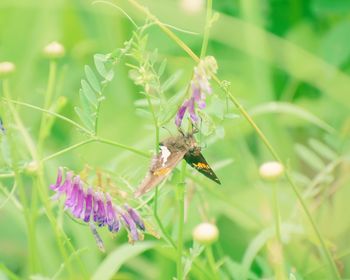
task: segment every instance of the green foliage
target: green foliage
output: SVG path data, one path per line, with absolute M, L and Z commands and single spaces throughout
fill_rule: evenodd
M 350 147 L 349 88 L 350 88 L 349 1 L 303 0 L 289 1 L 213 1 L 215 20 L 207 19 L 205 7 L 195 12 L 194 1 L 144 0 L 145 10 L 133 1 L 118 1 L 118 6 L 101 1 L 91 4 L 83 1 L 44 3 L 3 0 L 0 4 L 0 62 L 10 60 L 16 64 L 16 72 L 10 76 L 0 75 L 0 116 L 4 123 L 5 133 L 0 132 L 0 279 L 181 279 L 257 279 L 277 279 L 304 280 L 323 279 L 350 278 L 348 232 Z M 190 167 L 175 169 L 169 179 L 138 200 L 132 194 L 149 169 L 151 150 L 157 150 L 159 142 L 170 135 L 178 135 L 174 120 L 179 107 L 190 95 L 194 68 L 199 64 L 195 56 L 202 51 L 204 29 L 210 32 L 207 55 L 213 55 L 219 64 L 218 75 L 210 81 L 213 91 L 206 99 L 206 108 L 197 112 L 200 117 L 198 141 L 204 155 L 223 183 L 218 187 Z M 99 251 L 87 226 L 73 218 L 60 203 L 52 200 L 49 185 L 54 182 L 58 166 L 64 166 L 80 174 L 83 181 L 110 192 L 116 202 L 127 202 L 139 210 L 146 222 L 145 240 L 132 245 L 126 243 L 127 236 L 122 230 L 114 237 L 105 229 L 98 229 L 106 249 L 105 254 Z M 198 223 L 210 221 L 217 225 L 220 237 L 210 248 L 193 243 L 192 231 Z M 263 181 L 259 174 L 259 165 L 274 158 L 271 150 L 281 157 L 287 177 L 272 181 Z M 43 45 L 59 38 L 67 51 L 64 57 L 50 60 L 39 55 Z M 186 130 L 190 122 L 186 118 L 182 127 Z

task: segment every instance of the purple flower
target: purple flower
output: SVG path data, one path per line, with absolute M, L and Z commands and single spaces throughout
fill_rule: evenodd
M 50 187 L 52 190 L 56 190 L 61 186 L 63 174 L 63 169 L 64 168 L 60 167 L 59 166 L 58 171 L 56 182 L 55 184 L 51 184 Z
M 103 199 L 103 194 L 100 192 L 99 192 L 95 194 L 94 199 L 94 220 L 98 225 L 100 227 L 104 226 L 106 224 L 107 220 L 107 218 L 105 206 Z
M 85 200 L 85 205 L 84 218 L 84 222 L 89 222 L 92 210 L 93 204 L 93 191 L 91 187 L 89 188 L 88 188 L 87 192 L 84 198 Z
M 78 196 L 80 185 L 80 178 L 81 177 L 77 176 L 73 179 L 73 182 L 72 187 L 70 184 L 70 188 L 65 190 L 67 198 L 66 197 L 65 206 L 67 208 L 71 208 L 75 206 L 78 198 Z
M 125 207 L 129 215 L 138 227 L 140 229 L 143 231 L 145 230 L 145 226 L 143 221 L 140 216 L 136 210 L 130 207 L 126 204 Z
M 176 126 L 180 127 L 185 114 L 186 113 L 188 100 L 185 100 L 185 101 L 179 109 L 176 116 L 175 122 Z
M 131 235 L 132 240 L 135 241 L 139 240 L 139 237 L 137 229 L 136 224 L 129 214 L 128 212 L 124 212 L 121 214 L 126 226 L 129 231 Z
M 110 195 L 107 192 L 106 197 L 106 203 L 107 221 L 108 227 L 111 232 L 118 232 L 120 228 L 120 223 L 117 217 L 116 213 L 116 209 L 113 207 Z
M 72 213 L 76 218 L 80 218 L 84 209 L 84 200 L 85 194 L 81 184 L 81 182 L 80 181 L 77 195 L 76 204 L 70 209 L 72 209 Z
M 217 69 L 216 60 L 212 57 L 207 57 L 200 61 L 200 62 L 196 68 L 195 66 L 193 78 L 191 82 L 191 97 L 185 100 L 178 110 L 175 120 L 176 127 L 180 127 L 185 114 L 187 110 L 193 123 L 198 122 L 198 117 L 196 111 L 196 104 L 199 109 L 203 109 L 207 106 L 205 101 L 207 95 L 211 94 L 212 90 L 209 81 Z
M 2 133 L 5 133 L 5 129 L 3 125 L 2 119 L 0 117 L 0 131 L 1 129 Z
M 79 175 L 74 175 L 73 171 L 67 171 L 64 177 L 64 168 L 59 167 L 56 182 L 57 183 L 49 185 L 51 189 L 57 193 L 53 196 L 58 199 L 62 194 L 66 194 L 65 199 L 65 209 L 69 209 L 73 217 L 90 224 L 90 228 L 100 249 L 103 249 L 103 242 L 99 236 L 95 224 L 100 227 L 107 226 L 110 232 L 115 233 L 119 231 L 121 227 L 121 218 L 124 223 L 128 231 L 132 241 L 139 240 L 139 230 L 145 231 L 145 226 L 142 219 L 136 210 L 126 205 L 124 209 L 121 209 L 114 204 L 111 197 L 108 193 L 104 193 L 100 191 L 94 191 L 92 187 L 84 188 L 84 184 Z

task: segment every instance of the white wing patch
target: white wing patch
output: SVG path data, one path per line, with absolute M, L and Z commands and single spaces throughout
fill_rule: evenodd
M 161 151 L 161 154 L 162 166 L 165 166 L 165 164 L 167 161 L 167 160 L 171 153 L 167 147 L 166 146 L 162 146 L 160 147 Z

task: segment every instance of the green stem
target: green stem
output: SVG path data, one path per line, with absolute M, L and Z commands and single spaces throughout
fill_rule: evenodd
M 89 135 L 92 135 L 91 132 L 79 124 L 68 118 L 64 116 L 54 112 L 42 108 L 37 106 L 22 102 L 9 99 L 10 98 L 4 98 L 5 101 L 11 103 L 16 104 L 29 108 L 43 112 L 49 114 L 58 118 L 74 126 L 78 129 L 84 132 Z
M 33 219 L 31 219 L 30 205 L 21 175 L 20 175 L 18 162 L 19 162 L 18 154 L 18 150 L 16 146 L 16 142 L 13 136 L 13 132 L 12 128 L 7 130 L 7 135 L 10 145 L 10 153 L 14 178 L 16 183 L 18 187 L 19 198 L 21 203 L 23 207 L 23 211 L 25 222 L 26 222 L 28 239 L 27 241 L 28 245 L 28 260 L 29 270 L 32 275 L 38 272 L 36 248 L 37 249 L 36 243 L 35 228 L 33 225 Z M 8 80 L 4 80 L 2 86 L 4 96 L 9 97 L 10 95 Z M 9 106 L 9 109 L 18 127 L 21 125 L 18 123 L 19 117 L 13 106 Z M 5 119 L 4 119 L 5 123 L 11 123 Z M 3 115 L 4 118 L 7 115 Z
M 206 256 L 207 258 L 208 264 L 213 274 L 213 279 L 219 279 L 218 276 L 218 271 L 217 271 L 215 259 L 213 254 L 211 245 L 207 245 L 205 249 Z
M 44 109 L 47 110 L 52 102 L 52 98 L 54 90 L 56 77 L 57 68 L 57 64 L 55 60 L 51 60 L 50 62 L 49 71 L 49 75 L 47 89 L 45 95 L 44 105 Z M 40 155 L 42 151 L 42 147 L 44 140 L 46 136 L 47 118 L 45 115 L 42 115 L 39 131 L 39 136 L 38 143 L 37 147 L 39 155 Z
M 101 104 L 101 102 L 99 99 L 96 112 L 95 125 L 94 135 L 96 136 L 98 133 L 99 116 Z M 99 93 L 99 97 L 100 96 L 103 94 Z
M 134 148 L 117 142 L 107 139 L 99 137 L 94 137 L 95 141 L 102 143 L 104 143 L 110 145 L 127 150 L 139 155 L 147 158 L 151 157 L 150 153 L 139 150 Z
M 37 190 L 40 198 L 45 207 L 46 213 L 51 225 L 55 232 L 57 244 L 58 244 L 59 250 L 64 260 L 64 262 L 72 279 L 73 277 L 73 271 L 71 266 L 68 260 L 68 255 L 65 248 L 63 244 L 65 243 L 72 248 L 73 253 L 75 251 L 70 241 L 67 237 L 63 238 L 59 230 L 50 206 L 48 194 L 44 191 L 46 188 L 43 177 L 41 166 L 39 166 L 39 170 L 37 172 L 37 177 L 39 182 Z M 24 126 L 20 117 L 18 113 L 12 105 L 17 102 L 8 102 L 8 107 L 14 119 L 14 121 L 23 138 L 23 140 L 27 147 L 34 161 L 38 162 L 38 156 L 36 146 L 33 141 L 31 137 Z M 3 100 L 7 101 L 11 100 L 9 90 L 8 81 L 4 79 L 3 84 L 3 88 L 5 99 Z M 29 234 L 31 234 L 32 230 L 30 227 Z
M 178 185 L 177 189 L 178 211 L 178 230 L 177 251 L 177 279 L 179 280 L 183 280 L 183 268 L 182 264 L 183 246 L 183 240 L 184 218 L 184 206 L 185 198 L 184 200 L 185 194 L 185 186 L 186 166 L 186 162 L 184 161 L 182 162 L 181 175 L 181 179 L 179 184 Z
M 41 162 L 42 163 L 56 157 L 61 155 L 65 153 L 75 149 L 79 147 L 94 141 L 96 140 L 94 138 L 90 138 L 90 139 L 85 140 L 73 145 L 61 150 L 42 159 Z
M 15 176 L 15 173 L 13 172 L 8 173 L 0 174 L 0 178 L 11 178 Z
M 321 246 L 324 255 L 328 263 L 329 267 L 331 273 L 335 279 L 340 279 L 340 275 L 328 249 L 305 203 L 291 177 L 288 171 L 284 173 L 295 194 L 316 234 Z M 272 155 L 278 162 L 282 162 L 278 155 L 269 142 L 263 133 L 255 123 L 248 113 L 233 95 L 223 84 L 218 77 L 214 75 L 213 79 L 221 88 L 231 101 L 236 107 L 245 119 L 246 119 L 256 132 L 265 145 Z M 200 59 L 188 46 L 165 25 L 145 7 L 141 5 L 135 0 L 128 0 L 133 6 L 147 16 L 151 20 L 158 25 L 161 30 L 191 57 L 194 61 L 198 63 Z
M 212 15 L 212 0 L 207 0 L 206 15 L 206 21 L 205 28 L 204 32 L 202 45 L 201 49 L 200 58 L 202 58 L 206 55 L 210 32 Z
M 281 232 L 280 227 L 281 229 L 280 220 L 280 211 L 278 201 L 277 190 L 277 186 L 276 182 L 273 182 L 273 191 L 272 195 L 273 205 L 275 220 L 275 225 L 276 237 L 282 248 L 282 243 Z
M 272 189 L 273 187 L 272 194 L 273 205 L 275 220 L 275 229 L 276 241 L 279 249 L 281 258 L 277 260 L 275 269 L 275 273 L 276 279 L 281 280 L 285 280 L 286 278 L 286 274 L 284 266 L 284 259 L 283 246 L 281 234 L 281 225 L 280 220 L 281 222 L 280 210 L 278 202 L 278 191 L 277 187 L 278 187 L 276 182 L 271 183 L 273 184 Z
M 170 245 L 175 249 L 177 248 L 176 244 L 175 243 L 172 239 L 170 235 L 168 234 L 161 221 L 158 215 L 157 209 L 158 205 L 157 206 L 158 190 L 158 185 L 155 189 L 154 203 L 153 212 L 154 216 L 159 228 L 161 231 L 163 235 L 163 236 Z

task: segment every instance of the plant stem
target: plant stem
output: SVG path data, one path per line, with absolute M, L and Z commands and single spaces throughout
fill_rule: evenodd
M 155 189 L 154 203 L 153 212 L 155 219 L 164 237 L 167 241 L 167 242 L 171 244 L 171 246 L 175 249 L 177 249 L 177 247 L 175 243 L 172 239 L 170 235 L 168 234 L 161 221 L 158 215 L 157 209 L 158 207 L 156 199 L 157 199 L 158 195 L 158 185 Z
M 9 172 L 11 173 L 6 173 L 0 174 L 0 178 L 11 178 L 15 176 L 15 173 L 13 172 Z
M 282 247 L 282 245 L 281 231 L 280 228 L 281 228 L 280 221 L 280 211 L 278 201 L 277 190 L 277 186 L 276 182 L 271 183 L 273 184 L 272 196 L 274 213 L 275 219 L 275 226 L 276 238 Z
M 208 264 L 213 274 L 213 279 L 219 279 L 218 276 L 218 272 L 216 267 L 215 258 L 214 258 L 211 245 L 207 245 L 205 249 L 206 256 L 207 258 Z
M 16 142 L 13 135 L 13 129 L 8 128 L 7 132 L 7 136 L 10 144 L 11 168 L 12 166 L 15 181 L 18 187 L 19 198 L 23 207 L 23 213 L 27 228 L 28 242 L 28 264 L 30 273 L 33 274 L 37 273 L 38 271 L 37 253 L 36 252 L 37 248 L 36 244 L 35 227 L 33 224 L 34 221 L 31 217 L 30 209 L 30 205 L 25 188 L 23 184 L 22 176 L 20 175 L 18 163 L 19 161 L 18 154 L 18 150 L 16 146 Z M 10 91 L 9 87 L 8 80 L 4 80 L 2 86 L 3 93 L 5 97 L 10 97 Z M 18 127 L 24 127 L 18 123 L 19 117 L 14 107 L 9 105 L 9 109 Z M 4 123 L 10 123 L 6 118 Z M 30 146 L 28 144 L 28 149 Z
M 89 135 L 92 135 L 91 132 L 79 124 L 68 118 L 64 116 L 54 112 L 42 108 L 37 106 L 22 102 L 9 99 L 10 98 L 4 98 L 5 101 L 9 103 L 17 104 L 22 106 L 36 110 L 49 114 L 58 118 L 74 126 L 78 129 L 84 132 Z
M 276 182 L 272 182 L 272 197 L 275 220 L 275 235 L 277 245 L 275 249 L 279 250 L 279 254 L 276 254 L 280 257 L 276 260 L 275 267 L 275 273 L 276 279 L 281 280 L 285 280 L 286 278 L 286 274 L 284 266 L 284 261 L 283 246 L 281 232 L 281 225 L 280 210 L 278 202 L 278 191 L 277 187 L 278 187 Z
M 182 161 L 181 176 L 180 182 L 177 187 L 177 192 L 178 208 L 178 230 L 177 251 L 177 280 L 183 280 L 183 268 L 182 264 L 183 246 L 183 240 L 184 218 L 184 207 L 185 187 L 186 165 L 186 161 Z
M 208 45 L 210 32 L 212 15 L 212 0 L 207 0 L 206 15 L 206 21 L 205 28 L 204 32 L 202 45 L 201 49 L 200 58 L 202 58 L 206 55 L 207 47 Z
M 98 142 L 107 144 L 124 149 L 130 151 L 143 157 L 144 157 L 148 158 L 151 157 L 150 153 L 139 150 L 134 148 L 117 142 L 107 139 L 99 137 L 95 137 L 94 140 Z
M 44 106 L 43 108 L 47 111 L 52 101 L 52 98 L 54 90 L 56 77 L 57 68 L 57 64 L 55 60 L 51 60 L 50 62 L 49 71 L 49 75 L 47 89 L 45 95 Z M 42 115 L 39 131 L 38 147 L 38 151 L 39 155 L 41 154 L 42 150 L 42 146 L 45 139 L 47 135 L 46 136 L 47 119 L 46 115 Z
M 60 229 L 58 229 L 56 221 L 53 214 L 50 206 L 49 199 L 45 186 L 42 169 L 42 165 L 39 165 L 39 168 L 37 172 L 38 186 L 37 190 L 40 198 L 44 205 L 45 211 L 46 209 L 46 214 L 55 233 L 56 239 L 59 249 L 71 278 L 73 278 L 73 271 L 68 259 L 66 248 L 64 247 L 64 243 L 68 244 L 73 253 L 75 250 L 69 239 L 61 233 Z M 31 137 L 24 126 L 20 117 L 18 113 L 14 108 L 12 103 L 17 103 L 15 102 L 8 102 L 8 108 L 11 113 L 15 123 L 22 136 L 27 148 L 35 162 L 39 162 L 38 158 L 39 159 L 36 147 Z M 9 90 L 8 81 L 4 79 L 3 84 L 3 88 L 5 99 L 3 100 L 7 101 L 11 100 Z M 86 275 L 85 269 L 82 269 L 82 272 Z M 29 235 L 33 231 L 30 228 Z M 79 263 L 79 258 L 77 258 Z M 29 237 L 31 239 L 33 238 Z
M 90 139 L 85 140 L 73 145 L 61 150 L 42 159 L 41 162 L 42 163 L 56 157 L 61 155 L 65 153 L 75 149 L 79 147 L 94 141 L 96 140 L 94 138 L 90 138 Z
M 336 279 L 340 279 L 340 275 L 328 249 L 305 203 L 302 197 L 292 179 L 288 171 L 286 171 L 285 175 L 295 194 L 313 229 L 316 234 L 321 246 L 324 255 L 328 263 L 329 269 L 335 280 Z M 278 162 L 282 163 L 278 155 L 269 142 L 266 137 L 243 107 L 233 95 L 223 84 L 219 78 L 215 74 L 212 79 L 216 82 L 242 115 L 249 123 L 251 125 L 272 155 Z M 176 35 L 174 33 L 146 8 L 138 3 L 136 0 L 128 0 L 132 5 L 144 14 L 158 25 L 160 29 L 192 58 L 195 62 L 199 62 L 199 57 Z

